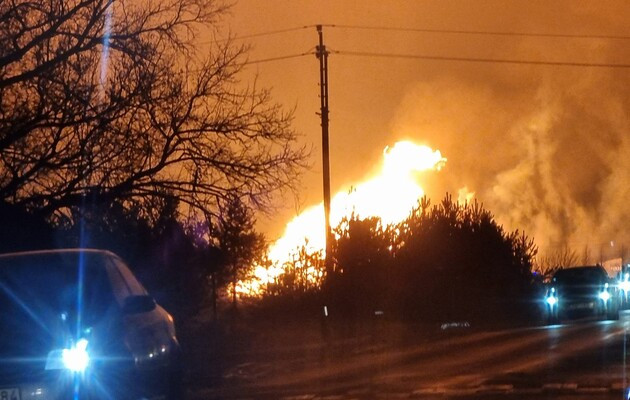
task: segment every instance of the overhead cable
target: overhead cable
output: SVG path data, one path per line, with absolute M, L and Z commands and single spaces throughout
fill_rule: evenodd
M 630 68 L 630 64 L 612 63 L 577 62 L 567 61 L 555 61 L 533 60 L 506 59 L 502 58 L 461 57 L 443 56 L 430 55 L 414 54 L 381 53 L 338 50 L 334 50 L 330 53 L 342 55 L 363 57 L 386 58 L 415 59 L 442 61 L 458 61 L 465 62 L 488 63 L 506 64 L 535 65 L 560 66 L 585 67 L 602 68 Z
M 361 25 L 325 24 L 321 26 L 331 28 L 365 30 L 397 31 L 402 32 L 437 33 L 442 34 L 459 34 L 478 35 L 501 36 L 535 37 L 556 38 L 592 39 L 630 40 L 630 36 L 618 35 L 586 34 L 547 33 L 526 32 L 516 31 L 496 31 L 474 30 L 435 29 L 425 28 L 409 28 L 399 27 L 377 26 Z

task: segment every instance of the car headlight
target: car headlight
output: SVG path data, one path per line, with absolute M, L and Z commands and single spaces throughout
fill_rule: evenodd
M 88 343 L 88 339 L 82 338 L 69 348 L 56 350 L 51 351 L 48 355 L 45 368 L 47 370 L 57 370 L 66 369 L 76 373 L 84 372 L 89 365 L 90 359 L 87 349 Z
M 626 279 L 620 282 L 619 283 L 618 285 L 621 290 L 625 292 L 630 292 L 630 281 Z
M 556 293 L 555 288 L 551 288 L 547 294 L 545 300 L 548 305 L 552 307 L 557 304 L 558 300 Z
M 602 301 L 607 302 L 611 297 L 611 296 L 608 290 L 609 284 L 607 283 L 606 282 L 603 289 L 598 295 L 598 296 Z
M 73 346 L 69 349 L 62 349 L 62 361 L 66 369 L 75 372 L 83 372 L 87 368 L 90 359 L 87 350 L 88 341 L 86 339 L 82 338 Z

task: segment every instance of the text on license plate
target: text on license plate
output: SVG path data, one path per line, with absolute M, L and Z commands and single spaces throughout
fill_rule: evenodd
M 20 393 L 19 389 L 15 388 L 0 388 L 0 400 L 21 400 Z

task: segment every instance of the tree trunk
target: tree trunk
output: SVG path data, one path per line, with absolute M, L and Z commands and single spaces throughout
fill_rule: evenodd
M 236 274 L 234 274 L 233 279 L 232 297 L 232 301 L 234 310 L 236 310 L 237 306 L 236 287 L 237 283 Z
M 217 310 L 217 290 L 216 273 L 212 273 L 211 281 L 212 285 L 212 302 L 213 318 L 215 321 L 218 319 Z

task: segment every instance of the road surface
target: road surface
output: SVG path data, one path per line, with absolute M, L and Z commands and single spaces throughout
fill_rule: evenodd
M 376 328 L 367 340 L 349 340 L 316 344 L 290 345 L 283 349 L 262 348 L 252 352 L 248 359 L 226 371 L 220 385 L 209 388 L 198 387 L 193 390 L 193 399 L 229 399 L 234 398 L 289 399 L 411 398 L 484 396 L 488 394 L 517 395 L 544 394 L 544 398 L 570 398 L 582 394 L 587 398 L 619 398 L 630 383 L 630 376 L 626 376 L 626 355 L 630 346 L 630 313 L 623 313 L 617 322 L 582 320 L 560 325 L 484 331 L 471 328 L 451 328 L 429 337 L 411 332 L 393 339 L 388 331 Z

